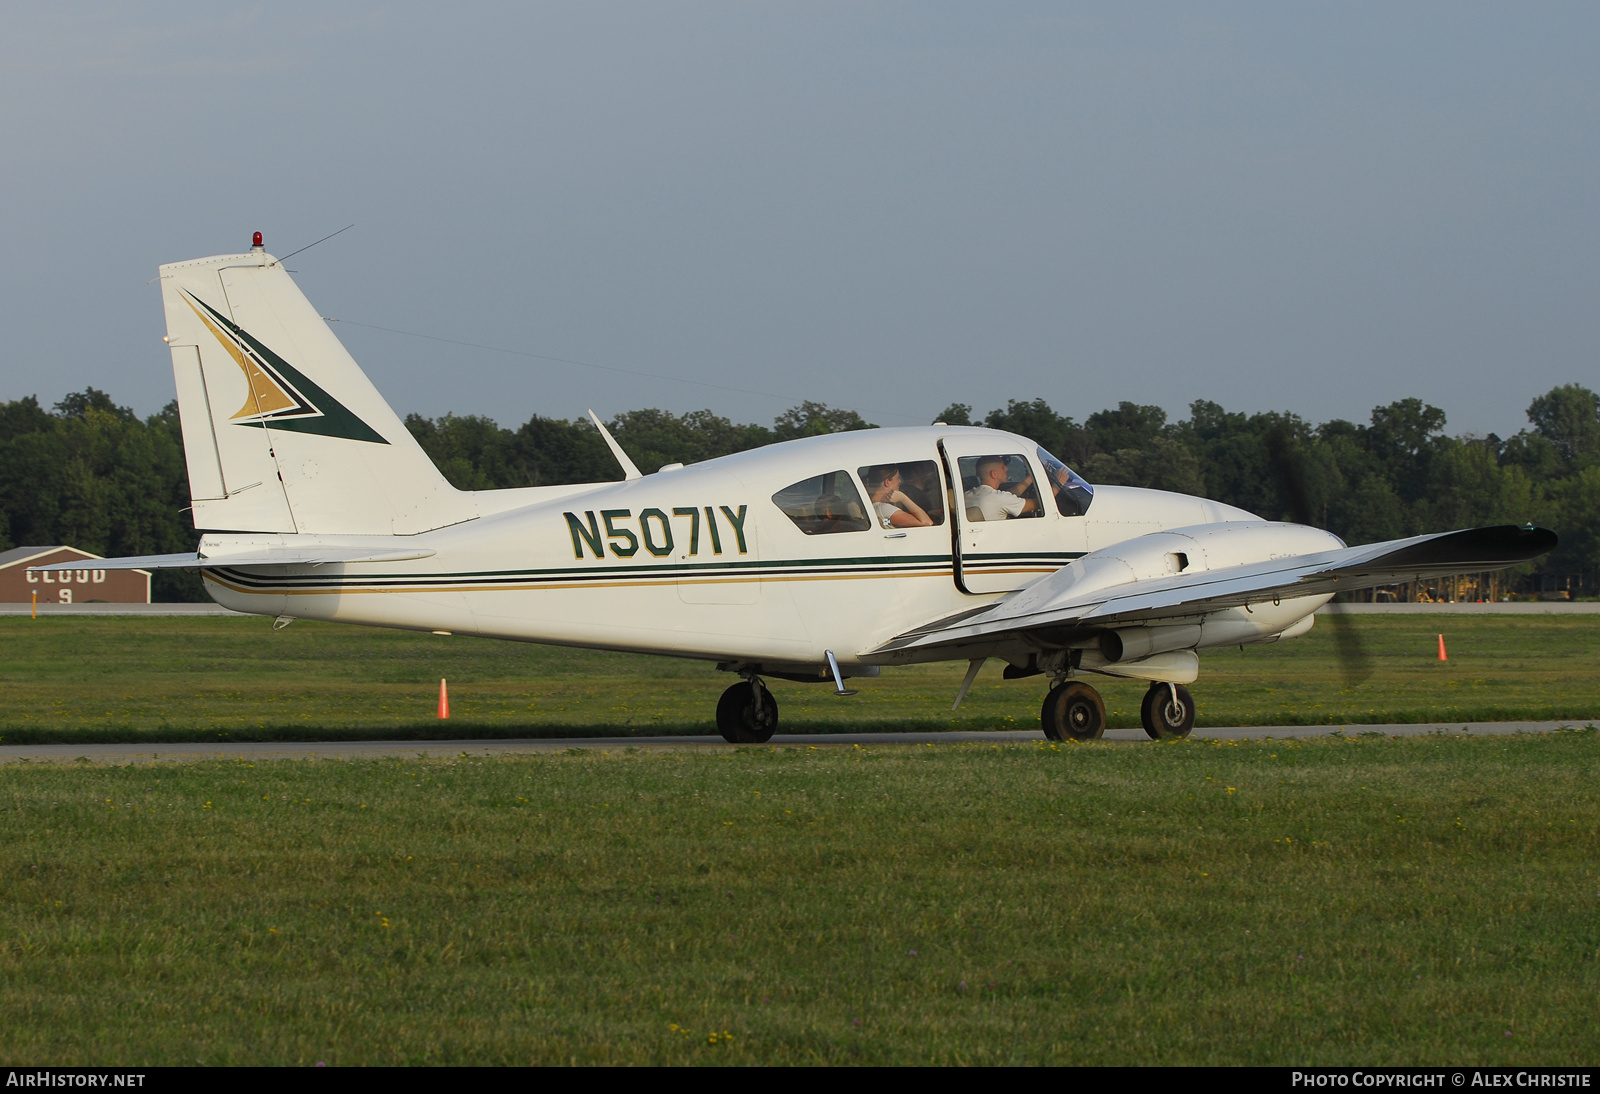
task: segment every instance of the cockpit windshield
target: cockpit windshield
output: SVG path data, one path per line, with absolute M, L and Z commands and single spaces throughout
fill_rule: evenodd
M 1039 446 L 1037 454 L 1046 471 L 1046 479 L 1054 496 L 1058 511 L 1064 516 L 1080 516 L 1085 514 L 1092 503 L 1094 492 L 1093 487 L 1043 448 Z

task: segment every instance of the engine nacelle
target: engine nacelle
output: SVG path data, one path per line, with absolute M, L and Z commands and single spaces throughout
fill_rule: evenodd
M 1331 533 L 1305 526 L 1270 522 L 1224 522 L 1147 534 L 1091 553 L 1075 561 L 1064 575 L 1073 577 L 1070 583 L 1056 584 L 1049 595 L 1110 593 L 1132 582 L 1156 580 L 1339 548 L 1344 543 Z M 1219 646 L 1268 642 L 1302 633 L 1311 626 L 1310 614 L 1330 597 L 1318 594 L 1198 613 L 1188 619 L 1121 627 L 1101 634 L 1096 644 L 1103 665 L 1127 664 L 1169 652 Z
M 1302 555 L 1343 547 L 1344 543 L 1331 533 L 1302 525 L 1268 522 L 1225 522 L 1157 532 L 1135 537 L 1084 555 L 1069 566 L 1047 589 L 1043 585 L 1035 595 L 1054 598 L 1070 593 L 1074 598 L 1138 581 L 1159 580 L 1185 574 Z M 1026 590 L 1017 597 L 1019 604 L 1029 596 Z

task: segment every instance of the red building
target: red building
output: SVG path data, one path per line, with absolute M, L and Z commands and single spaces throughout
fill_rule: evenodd
M 66 546 L 22 546 L 0 553 L 0 603 L 32 603 L 36 594 L 38 604 L 129 603 L 149 603 L 151 574 L 145 570 L 114 570 L 96 569 L 93 564 L 104 557 Z M 82 560 L 84 567 L 67 571 L 39 573 L 27 568 Z

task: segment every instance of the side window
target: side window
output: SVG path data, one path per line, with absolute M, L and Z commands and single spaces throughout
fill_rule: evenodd
M 1092 504 L 1094 493 L 1093 487 L 1041 446 L 1036 452 L 1046 471 L 1047 482 L 1054 496 L 1058 511 L 1064 516 L 1072 517 L 1084 515 Z
M 1022 454 L 996 454 L 960 458 L 958 462 L 962 478 L 963 498 L 967 519 L 972 522 L 1005 520 L 1014 518 L 1043 516 L 1038 492 L 1029 463 Z
M 841 469 L 812 477 L 788 486 L 773 495 L 772 500 L 806 535 L 814 535 L 868 530 L 872 525 L 866 514 L 860 495 L 847 471 Z
M 868 491 L 873 513 L 880 526 L 899 528 L 943 525 L 945 517 L 945 493 L 938 467 L 932 460 L 869 465 L 859 469 L 859 474 Z

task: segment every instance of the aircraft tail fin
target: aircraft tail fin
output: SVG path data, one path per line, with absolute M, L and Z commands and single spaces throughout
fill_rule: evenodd
M 405 536 L 475 517 L 473 495 L 451 487 L 276 259 L 258 245 L 251 252 L 162 265 L 159 271 L 197 530 Z

